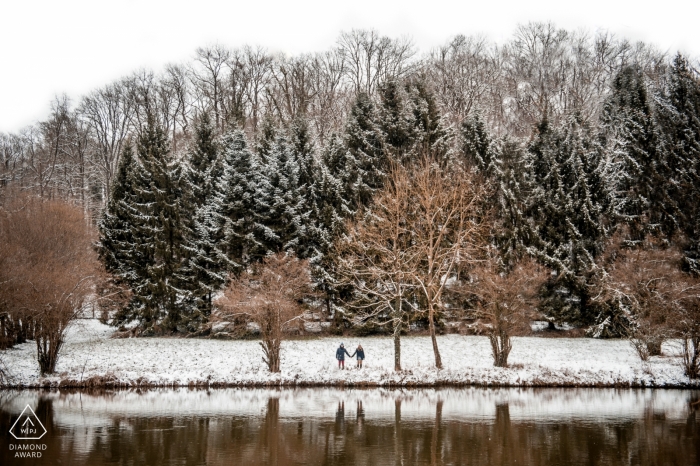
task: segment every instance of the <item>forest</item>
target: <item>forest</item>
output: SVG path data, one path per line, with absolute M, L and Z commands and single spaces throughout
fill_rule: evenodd
M 241 338 L 252 328 L 260 335 L 269 370 L 279 371 L 280 341 L 310 313 L 322 315 L 333 334 L 392 335 L 396 370 L 401 370 L 400 335 L 415 331 L 431 335 L 436 368 L 442 367 L 437 334 L 465 330 L 465 322 L 484 322 L 479 331 L 490 338 L 495 365 L 506 367 L 512 336 L 522 334 L 534 319 L 573 326 L 592 338 L 629 338 L 643 360 L 660 353 L 663 340 L 679 339 L 687 377 L 700 378 L 700 77 L 697 59 L 603 33 L 570 32 L 547 22 L 520 25 L 502 45 L 477 36 L 456 36 L 434 50 L 419 52 L 408 38 L 388 38 L 373 30 L 344 31 L 326 52 L 288 56 L 249 45 L 233 49 L 217 44 L 197 49 L 189 62 L 156 71 L 140 70 L 74 100 L 57 96 L 46 119 L 13 134 L 0 134 L 0 349 L 35 340 L 42 373 L 53 373 L 67 325 L 90 306 L 127 336 L 207 336 L 223 321 Z

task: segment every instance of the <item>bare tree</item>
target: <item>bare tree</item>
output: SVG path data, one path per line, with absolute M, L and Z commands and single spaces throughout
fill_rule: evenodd
M 491 344 L 495 367 L 507 367 L 507 362 L 512 346 L 510 337 L 516 332 L 523 332 L 529 330 L 529 323 L 539 313 L 535 311 L 538 299 L 538 293 L 547 278 L 546 270 L 530 258 L 525 258 L 508 270 L 504 270 L 494 251 L 490 251 L 488 258 L 469 272 L 471 280 L 462 285 L 462 290 L 477 296 L 477 307 L 472 312 L 475 317 L 485 319 L 489 325 L 487 334 Z
M 278 56 L 274 63 L 274 70 L 272 74 L 272 84 L 268 92 L 274 112 L 281 121 L 289 121 L 297 117 L 306 117 L 311 102 L 315 97 L 316 90 L 313 86 L 315 69 L 311 65 L 311 57 L 303 55 L 298 57 L 290 58 Z
M 347 76 L 354 88 L 355 93 L 364 92 L 371 95 L 381 83 L 402 78 L 411 70 L 410 61 L 416 53 L 412 42 L 407 38 L 394 40 L 384 36 L 380 36 L 376 30 L 352 30 L 340 34 L 338 46 L 345 65 Z
M 257 132 L 258 124 L 262 120 L 264 105 L 264 98 L 268 87 L 272 72 L 273 57 L 263 48 L 246 46 L 241 50 L 240 59 L 243 64 L 243 70 L 245 78 L 246 88 L 245 94 L 248 102 L 250 119 L 253 132 Z
M 444 308 L 443 297 L 450 280 L 456 277 L 458 267 L 465 268 L 479 260 L 487 243 L 488 227 L 487 223 L 488 213 L 484 206 L 484 185 L 478 182 L 472 174 L 458 167 L 443 167 L 427 156 L 413 169 L 398 167 L 394 170 L 392 181 L 397 194 L 406 196 L 407 209 L 404 214 L 412 238 L 407 251 L 407 261 L 404 265 L 406 272 L 427 304 L 428 321 L 437 369 L 443 367 L 437 343 L 435 323 L 437 316 Z
M 259 325 L 262 338 L 263 359 L 271 372 L 280 372 L 280 350 L 285 330 L 295 321 L 301 318 L 304 309 L 300 301 L 311 293 L 311 280 L 307 261 L 301 261 L 291 256 L 282 253 L 266 258 L 262 263 L 245 272 L 238 278 L 233 279 L 216 304 L 222 308 L 224 316 L 245 316 Z
M 171 138 L 173 146 L 173 152 L 177 152 L 178 131 L 187 136 L 190 121 L 192 117 L 192 104 L 186 66 L 171 64 L 166 66 L 165 71 L 161 80 L 161 92 L 168 97 L 164 100 L 168 102 L 168 115 L 170 122 L 168 126 L 171 128 Z
M 325 142 L 333 131 L 339 131 L 343 126 L 347 112 L 355 93 L 349 92 L 344 84 L 345 64 L 341 54 L 337 49 L 321 54 L 315 55 L 310 64 L 313 70 L 313 78 L 312 85 L 315 98 L 311 101 L 309 109 L 309 117 L 321 142 Z
M 129 97 L 128 87 L 126 81 L 119 81 L 92 92 L 83 99 L 78 111 L 88 124 L 91 138 L 94 142 L 92 160 L 98 172 L 103 189 L 103 202 L 107 204 L 111 191 L 111 182 L 117 171 L 123 147 L 132 127 L 132 120 L 135 110 L 133 100 Z
M 335 247 L 338 271 L 341 277 L 341 283 L 348 285 L 355 290 L 353 298 L 347 304 L 356 311 L 355 324 L 362 325 L 372 322 L 377 322 L 381 325 L 389 325 L 393 328 L 394 350 L 394 371 L 401 371 L 400 334 L 414 308 L 409 300 L 409 294 L 415 287 L 406 265 L 413 261 L 409 255 L 415 252 L 410 249 L 412 233 L 405 214 L 411 208 L 406 184 L 389 182 L 384 190 L 377 194 L 371 207 L 358 213 L 346 226 L 347 233 L 337 240 Z
M 23 155 L 23 146 L 19 135 L 0 133 L 0 188 L 4 187 L 17 180 L 21 180 L 21 174 Z
M 94 237 L 80 209 L 59 201 L 44 201 L 28 196 L 22 196 L 6 203 L 0 213 L 0 255 L 3 259 L 3 270 L 0 279 L 0 302 L 7 304 L 10 312 L 21 312 L 22 318 L 34 322 L 33 337 L 36 342 L 41 375 L 54 372 L 65 337 L 65 331 L 81 311 L 92 289 L 91 279 L 99 266 L 91 244 Z
M 431 52 L 424 67 L 429 78 L 432 83 L 443 114 L 453 121 L 460 122 L 475 108 L 491 108 L 489 97 L 492 89 L 497 86 L 500 75 L 502 71 L 499 66 L 498 56 L 499 52 L 497 48 L 487 43 L 486 39 L 482 37 L 467 37 L 460 35 L 453 39 L 447 44 Z
M 594 301 L 601 304 L 611 303 L 625 311 L 632 325 L 628 330 L 631 342 L 642 360 L 647 360 L 649 356 L 661 354 L 661 343 L 670 337 L 675 336 L 681 339 L 683 364 L 687 375 L 692 378 L 700 378 L 700 279 L 682 271 L 680 266 L 683 255 L 681 251 L 664 245 L 652 238 L 647 240 L 645 245 L 636 249 L 620 249 L 621 235 L 617 235 L 612 242 L 605 267 L 606 271 L 599 286 L 600 292 Z
M 204 101 L 207 102 L 206 106 L 202 106 L 198 109 L 198 113 L 211 110 L 214 115 L 214 120 L 216 128 L 223 129 L 223 120 L 221 114 L 221 102 L 225 84 L 228 62 L 231 56 L 231 51 L 221 45 L 218 44 L 203 48 L 198 48 L 195 53 L 195 59 L 191 69 L 191 79 L 196 93 L 199 97 L 200 102 Z

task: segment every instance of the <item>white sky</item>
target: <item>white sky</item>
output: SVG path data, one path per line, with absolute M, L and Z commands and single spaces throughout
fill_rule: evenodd
M 409 35 L 421 51 L 440 45 L 456 34 L 483 34 L 500 43 L 509 39 L 517 23 L 552 20 L 559 27 L 569 29 L 606 30 L 634 41 L 644 39 L 673 54 L 677 49 L 694 57 L 700 56 L 700 2 L 695 0 L 586 0 L 575 2 L 556 0 L 425 0 L 421 1 L 351 0 L 340 2 L 312 0 L 228 0 L 3 0 L 0 4 L 0 132 L 12 132 L 47 116 L 50 102 L 56 94 L 65 93 L 75 100 L 88 92 L 145 66 L 159 72 L 166 63 L 188 61 L 197 47 L 217 42 L 227 46 L 259 45 L 290 54 L 326 50 L 333 44 L 341 31 L 356 28 L 376 28 L 381 34 L 393 37 Z

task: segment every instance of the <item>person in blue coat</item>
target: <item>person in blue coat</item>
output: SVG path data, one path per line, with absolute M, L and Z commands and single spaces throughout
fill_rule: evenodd
M 338 361 L 338 365 L 339 369 L 344 369 L 344 362 L 346 353 L 349 357 L 352 357 L 347 351 L 344 346 L 345 345 L 341 343 L 340 347 L 337 349 L 336 354 L 336 358 Z
M 362 367 L 363 361 L 365 358 L 365 354 L 361 344 L 359 344 L 355 352 L 351 357 L 356 356 L 357 361 L 356 365 L 358 369 Z

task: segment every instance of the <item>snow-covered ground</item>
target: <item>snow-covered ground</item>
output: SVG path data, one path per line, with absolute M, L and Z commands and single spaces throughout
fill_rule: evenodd
M 81 320 L 70 329 L 58 363 L 56 375 L 44 378 L 39 376 L 35 344 L 30 342 L 0 353 L 16 387 L 103 385 L 135 386 L 142 385 L 174 386 L 201 385 L 259 386 L 272 385 L 400 386 L 465 384 L 499 386 L 572 386 L 699 387 L 700 383 L 684 376 L 673 344 L 665 344 L 663 357 L 653 357 L 649 363 L 643 364 L 627 341 L 611 340 L 521 337 L 514 339 L 508 368 L 493 368 L 490 345 L 486 337 L 449 335 L 437 338 L 445 369 L 435 370 L 430 337 L 406 337 L 402 339 L 401 351 L 403 372 L 393 372 L 393 341 L 386 337 L 350 338 L 325 338 L 285 341 L 282 347 L 282 374 L 269 374 L 262 359 L 262 351 L 257 341 L 163 338 L 110 339 L 113 329 L 94 320 Z M 359 342 L 364 347 L 367 358 L 363 369 L 357 371 L 354 358 L 346 360 L 347 370 L 339 370 L 334 357 L 336 348 L 342 341 L 351 353 Z

